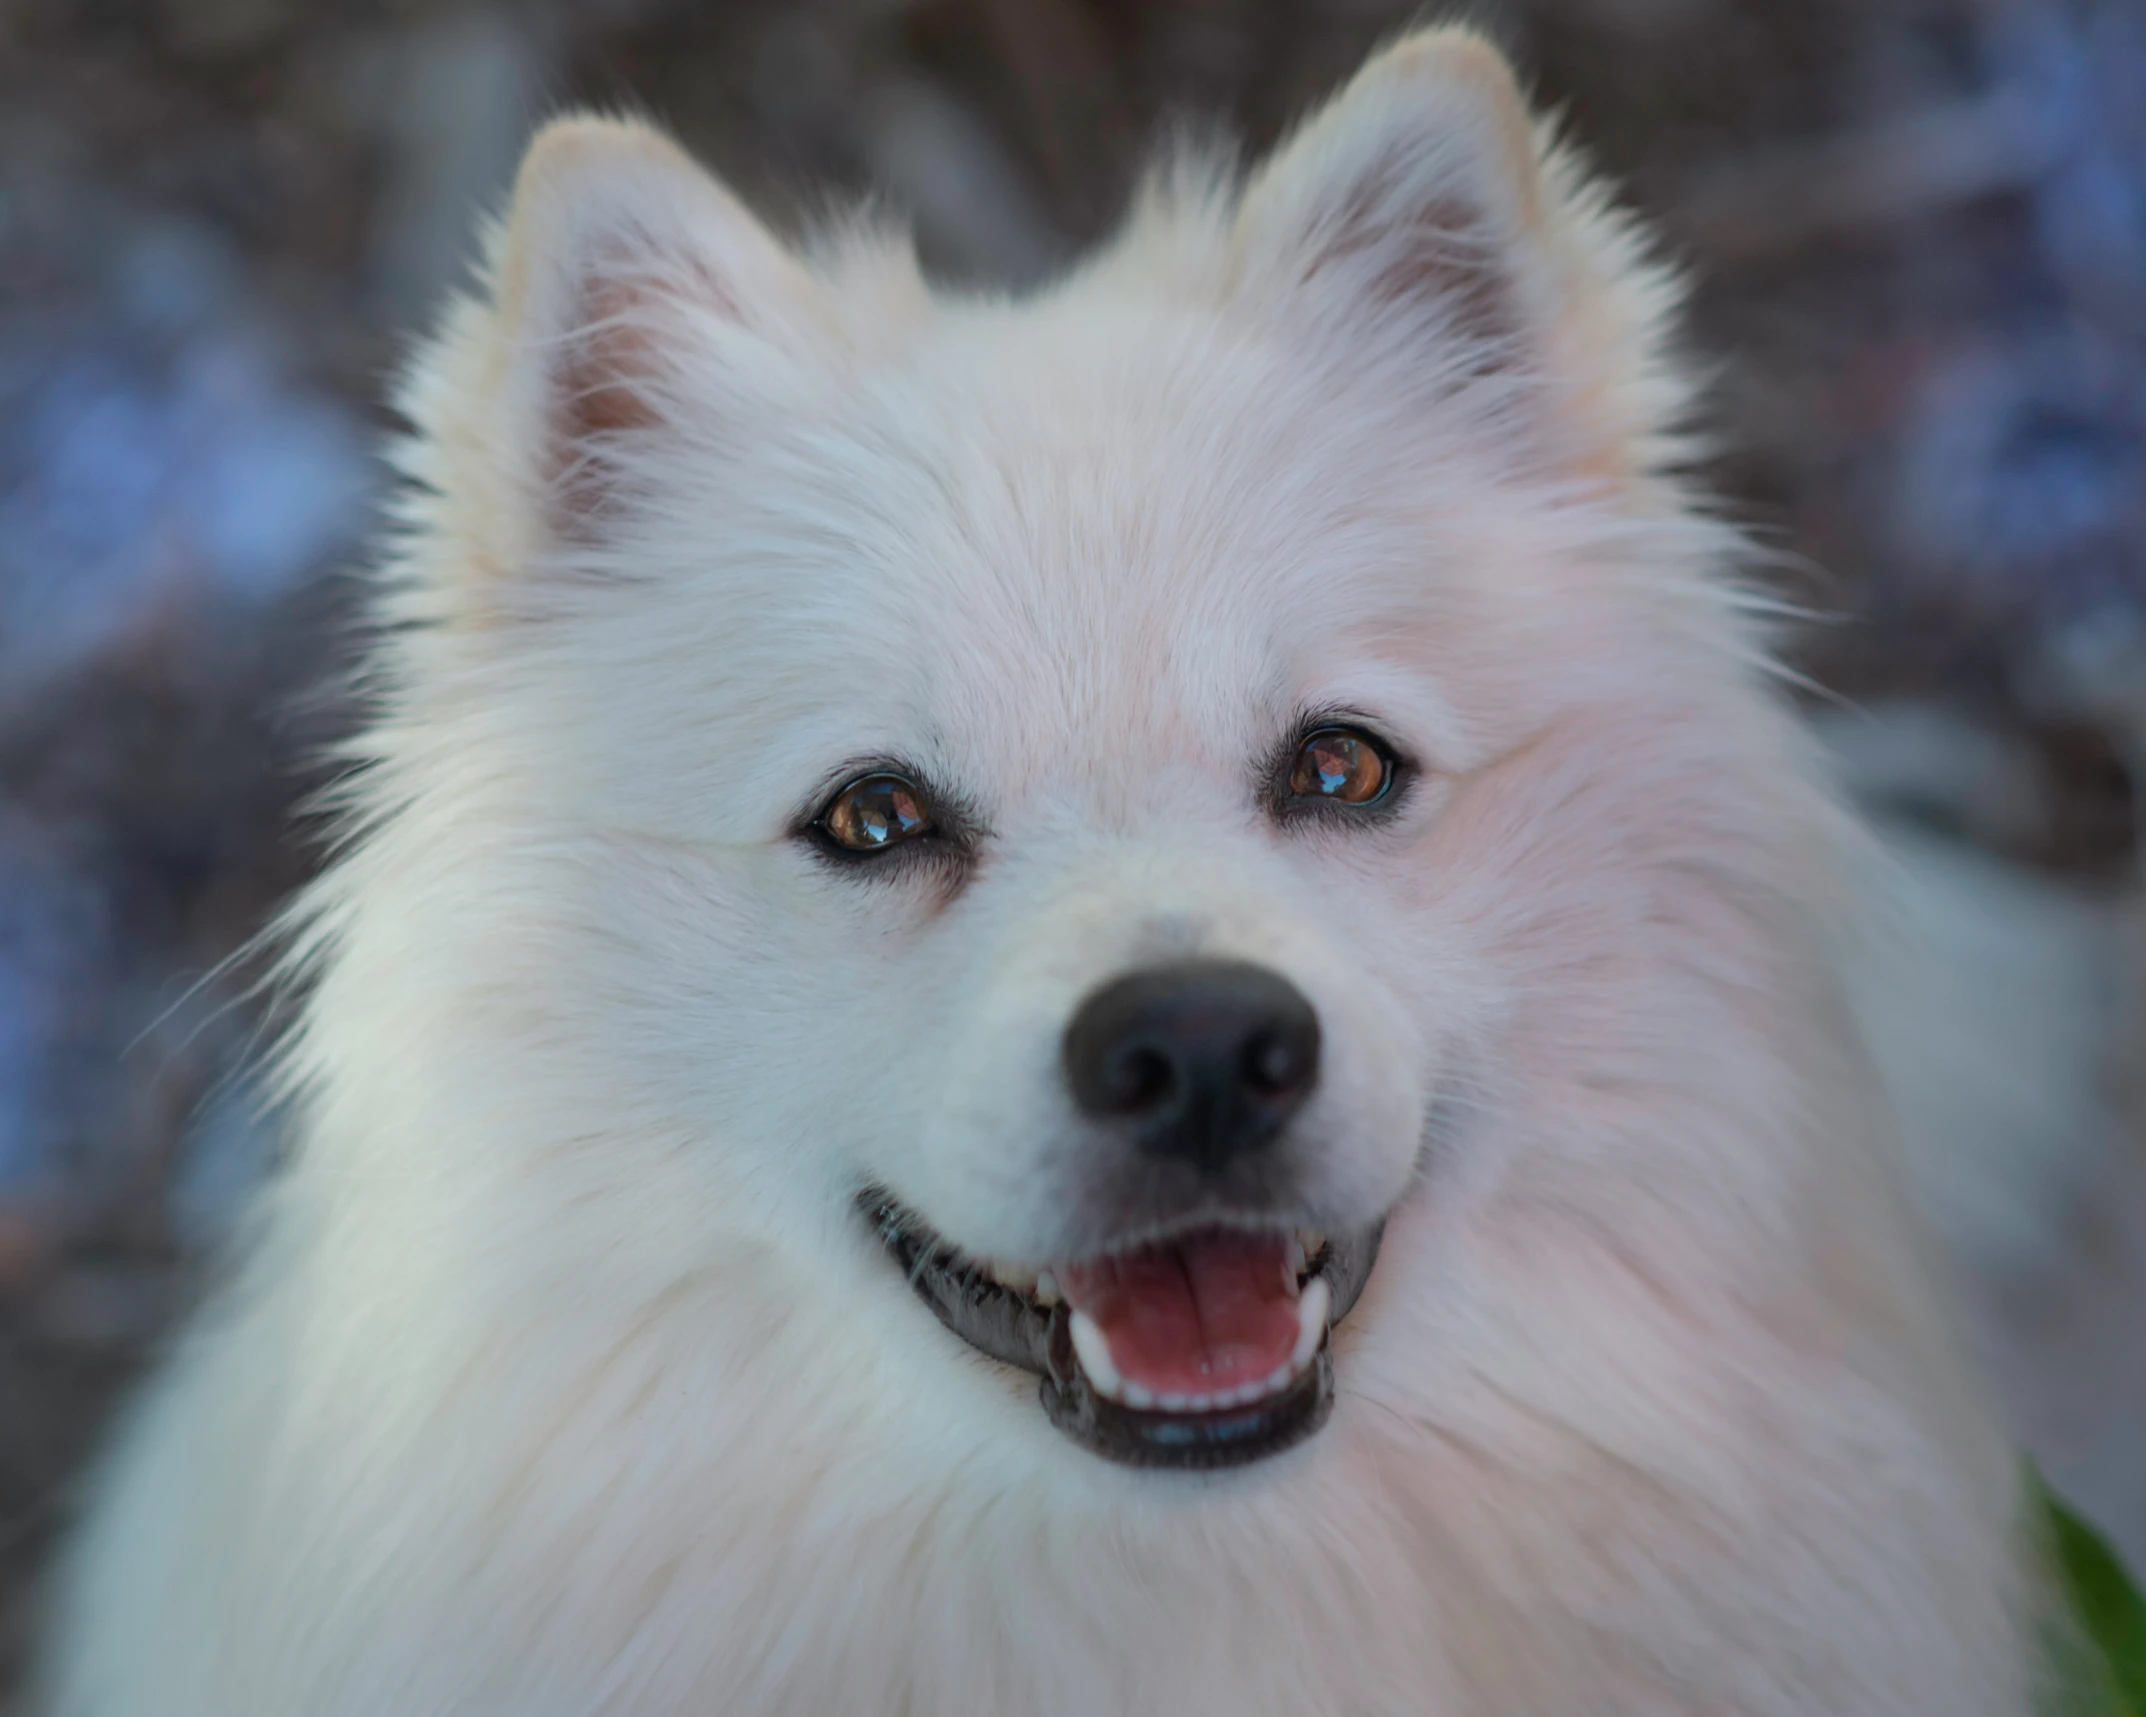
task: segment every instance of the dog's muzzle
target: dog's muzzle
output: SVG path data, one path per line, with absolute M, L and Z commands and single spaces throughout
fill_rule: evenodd
M 1357 1301 L 1376 1255 L 1381 1225 L 1333 1235 L 1285 1224 L 1264 1200 L 1241 1196 L 1319 1079 L 1320 1024 L 1307 999 L 1280 974 L 1244 962 L 1200 960 L 1135 972 L 1102 986 L 1079 1007 L 1063 1041 L 1063 1074 L 1075 1108 L 1099 1141 L 1099 1153 L 1164 1174 L 1194 1190 L 1187 1214 L 1162 1218 L 1087 1257 L 1029 1271 L 964 1257 L 882 1188 L 864 1195 L 864 1210 L 911 1284 L 947 1327 L 993 1358 L 1040 1374 L 1042 1404 L 1051 1421 L 1081 1445 L 1110 1460 L 1140 1466 L 1218 1468 L 1253 1461 L 1303 1441 L 1324 1423 L 1335 1401 L 1330 1329 Z

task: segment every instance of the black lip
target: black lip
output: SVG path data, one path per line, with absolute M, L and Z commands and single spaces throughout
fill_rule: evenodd
M 1051 1423 L 1087 1451 L 1122 1466 L 1211 1471 L 1248 1464 L 1297 1445 L 1316 1433 L 1332 1412 L 1335 1394 L 1331 1331 L 1352 1308 L 1367 1281 L 1382 1237 L 1383 1222 L 1331 1237 L 1307 1273 L 1327 1280 L 1331 1301 L 1329 1336 L 1302 1378 L 1280 1395 L 1238 1407 L 1197 1414 L 1137 1410 L 1096 1394 L 1072 1353 L 1069 1308 L 1062 1302 L 1050 1309 L 987 1276 L 887 1193 L 875 1190 L 861 1196 L 860 1207 L 914 1290 L 948 1329 L 993 1359 L 1039 1375 L 1041 1404 Z

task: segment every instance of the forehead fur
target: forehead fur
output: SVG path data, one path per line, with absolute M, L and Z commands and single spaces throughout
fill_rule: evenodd
M 1031 303 L 945 302 L 911 325 L 904 341 L 829 374 L 803 365 L 742 434 L 735 395 L 716 387 L 642 453 L 637 493 L 600 540 L 573 549 L 564 646 L 607 677 L 630 665 L 644 698 L 690 694 L 696 722 L 782 721 L 827 729 L 823 747 L 996 738 L 1000 754 L 1054 767 L 1059 741 L 1094 722 L 1127 736 L 1149 715 L 1231 767 L 1305 701 L 1423 694 L 1370 679 L 1381 666 L 1477 680 L 1495 664 L 1526 679 L 1528 645 L 1551 626 L 1582 631 L 1605 604 L 1645 609 L 1639 561 L 1656 577 L 1696 546 L 1516 456 L 1465 395 L 1428 403 L 1328 364 L 1258 317 L 1204 314 L 1105 273 Z M 1564 651 L 1570 680 L 1540 691 L 1574 692 L 1589 652 Z

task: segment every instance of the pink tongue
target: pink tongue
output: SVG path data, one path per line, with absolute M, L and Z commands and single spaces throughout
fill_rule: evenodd
M 1297 1283 L 1286 1266 L 1285 1239 L 1280 1234 L 1216 1231 L 1127 1255 L 1058 1267 L 1054 1274 L 1069 1303 L 1099 1325 L 1121 1378 L 1157 1392 L 1219 1392 L 1264 1378 L 1291 1359 L 1299 1332 Z

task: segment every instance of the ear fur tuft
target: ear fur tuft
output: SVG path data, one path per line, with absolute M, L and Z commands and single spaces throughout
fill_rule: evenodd
M 1648 259 L 1631 223 L 1611 210 L 1531 117 L 1510 66 L 1493 46 L 1468 31 L 1443 26 L 1407 37 L 1374 59 L 1275 153 L 1247 185 L 1233 233 L 1235 289 L 1294 305 L 1345 341 L 1391 361 L 1396 342 L 1420 355 L 1415 368 L 1441 391 L 1490 378 L 1551 398 L 1549 426 L 1567 462 L 1599 474 L 1654 462 L 1646 443 L 1681 409 L 1681 390 L 1668 382 L 1658 353 L 1676 292 L 1665 271 Z M 1361 333 L 1375 320 L 1392 336 L 1373 345 Z
M 805 269 L 727 189 L 663 134 L 638 121 L 576 115 L 553 121 L 533 139 L 518 173 L 506 216 L 492 244 L 490 305 L 458 318 L 430 363 L 432 399 L 447 396 L 448 420 L 435 408 L 422 412 L 459 491 L 493 503 L 481 509 L 501 539 L 474 545 L 484 565 L 514 567 L 556 545 L 592 536 L 622 483 L 621 445 L 671 419 L 687 391 L 676 385 L 685 365 L 704 359 L 724 332 L 782 344 L 809 322 L 817 288 Z

